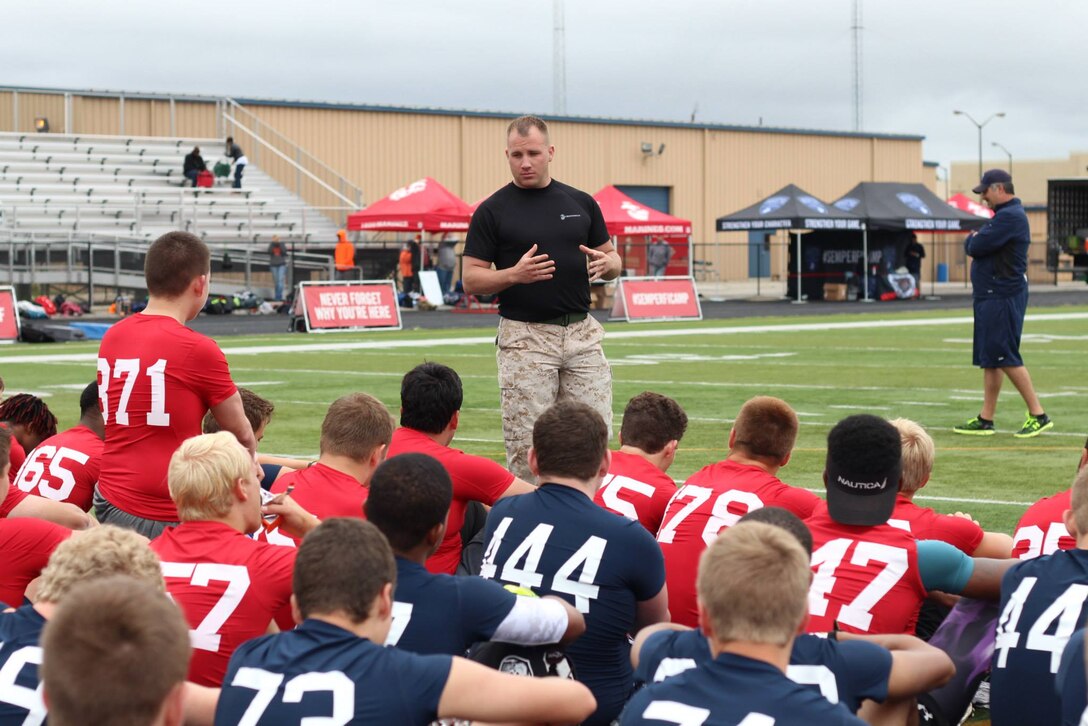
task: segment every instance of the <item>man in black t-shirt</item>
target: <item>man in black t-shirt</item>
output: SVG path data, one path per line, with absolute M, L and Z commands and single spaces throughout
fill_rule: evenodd
M 522 116 L 508 126 L 506 154 L 514 181 L 485 200 L 472 217 L 463 258 L 463 286 L 467 294 L 499 294 L 498 362 L 507 468 L 520 478 L 532 481 L 526 458 L 536 417 L 558 400 L 576 399 L 594 407 L 612 428 L 611 372 L 602 350 L 603 328 L 589 315 L 589 282 L 615 279 L 621 272 L 621 260 L 610 240 L 600 208 L 591 195 L 551 179 L 549 168 L 555 150 L 549 141 L 547 124 L 535 116 Z

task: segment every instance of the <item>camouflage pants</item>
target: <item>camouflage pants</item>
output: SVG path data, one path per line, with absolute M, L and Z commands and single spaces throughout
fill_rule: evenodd
M 603 417 L 612 434 L 612 385 L 611 370 L 601 347 L 604 334 L 603 327 L 590 315 L 584 320 L 565 326 L 500 319 L 496 341 L 503 428 L 508 468 L 517 476 L 527 481 L 534 481 L 527 462 L 534 424 L 539 415 L 555 402 L 568 399 L 581 401 L 595 408 Z

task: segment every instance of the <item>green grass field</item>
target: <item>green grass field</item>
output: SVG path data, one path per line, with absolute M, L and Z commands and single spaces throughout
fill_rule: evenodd
M 918 501 L 941 511 L 969 511 L 988 528 L 1010 533 L 1026 504 L 1070 485 L 1088 427 L 1088 414 L 1081 405 L 1088 388 L 1083 366 L 1086 308 L 1034 308 L 1026 325 L 1022 350 L 1055 429 L 1033 440 L 1017 440 L 1011 435 L 1021 424 L 1025 409 L 1011 384 L 1003 391 L 998 412 L 999 435 L 987 438 L 956 436 L 950 428 L 977 413 L 981 399 L 981 372 L 971 367 L 971 326 L 965 311 L 940 313 L 872 312 L 821 317 L 745 319 L 647 325 L 609 324 L 605 349 L 614 369 L 616 429 L 626 400 L 644 389 L 676 397 L 691 417 L 672 475 L 680 481 L 704 464 L 723 457 L 731 420 L 744 400 L 761 393 L 784 398 L 799 412 L 802 428 L 791 463 L 779 473 L 788 484 L 820 489 L 826 432 L 838 419 L 855 412 L 912 418 L 927 427 L 937 443 L 937 460 L 933 479 Z M 397 411 L 400 375 L 422 360 L 440 361 L 458 370 L 466 384 L 462 424 L 455 444 L 470 452 L 503 461 L 492 317 L 472 330 L 413 330 L 360 334 L 223 338 L 235 380 L 275 402 L 277 411 L 261 447 L 266 452 L 312 456 L 317 452 L 320 423 L 329 402 L 348 391 L 368 391 Z M 19 345 L 0 348 L 0 372 L 10 392 L 27 391 L 45 395 L 64 428 L 76 420 L 78 391 L 95 377 L 96 342 L 48 346 Z

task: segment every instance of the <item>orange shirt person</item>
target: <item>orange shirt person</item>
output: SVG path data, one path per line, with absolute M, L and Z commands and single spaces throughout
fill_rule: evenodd
M 346 231 L 342 229 L 337 232 L 338 240 L 335 248 L 334 255 L 335 266 L 337 274 L 337 279 L 348 279 L 355 267 L 355 250 L 354 246 L 348 239 Z

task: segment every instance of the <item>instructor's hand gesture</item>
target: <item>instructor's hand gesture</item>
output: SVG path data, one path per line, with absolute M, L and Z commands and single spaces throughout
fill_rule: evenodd
M 588 247 L 584 245 L 580 245 L 578 249 L 588 256 L 588 262 L 589 282 L 595 282 L 602 279 L 610 279 L 616 276 L 615 274 L 609 275 L 613 267 L 613 256 L 608 253 Z M 618 273 L 618 264 L 615 272 Z M 618 263 L 618 256 L 616 259 Z
M 528 284 L 551 279 L 555 270 L 555 262 L 546 254 L 536 254 L 539 245 L 535 244 L 520 258 L 518 262 L 511 270 L 511 275 L 513 282 L 521 284 Z

